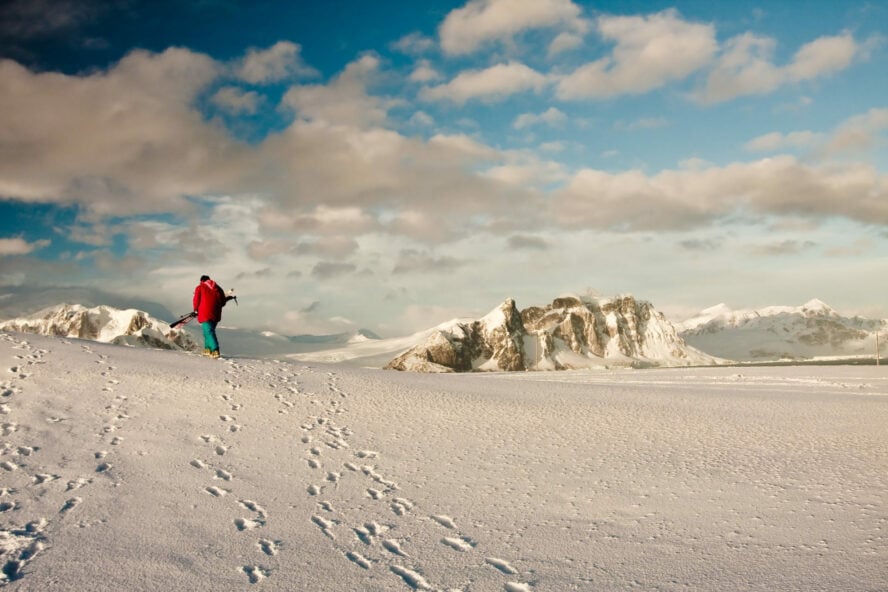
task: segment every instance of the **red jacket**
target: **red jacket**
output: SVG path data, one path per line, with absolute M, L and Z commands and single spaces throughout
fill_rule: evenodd
M 195 290 L 193 300 L 193 308 L 198 314 L 197 319 L 199 323 L 209 321 L 213 321 L 217 322 L 221 321 L 222 309 L 226 302 L 226 296 L 223 289 L 210 278 L 200 283 Z

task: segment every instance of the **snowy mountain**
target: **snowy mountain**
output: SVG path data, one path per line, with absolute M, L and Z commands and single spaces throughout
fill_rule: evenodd
M 733 310 L 723 303 L 707 309 L 694 317 L 675 325 L 688 344 L 714 355 L 741 361 L 801 360 L 813 358 L 871 356 L 875 354 L 876 334 L 888 330 L 887 321 L 842 316 L 822 301 L 814 299 L 799 307 L 775 306 L 754 310 Z
M 142 311 L 134 309 L 121 310 L 105 305 L 89 308 L 76 304 L 61 304 L 41 311 L 29 317 L 8 320 L 0 323 L 0 330 L 21 332 L 52 336 L 70 337 L 114 344 L 177 350 L 197 350 L 201 348 L 188 332 L 170 330 L 167 323 L 156 319 Z
M 385 368 L 420 372 L 556 370 L 611 366 L 682 366 L 712 364 L 721 361 L 687 345 L 677 333 L 671 323 L 649 303 L 627 296 L 610 299 L 596 299 L 567 296 L 556 299 L 545 307 L 531 307 L 519 312 L 513 299 L 508 299 L 482 319 L 471 321 L 450 321 L 431 330 L 425 339 L 391 361 Z

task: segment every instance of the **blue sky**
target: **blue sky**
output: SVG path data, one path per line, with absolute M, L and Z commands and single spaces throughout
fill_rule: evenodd
M 721 301 L 735 308 L 803 303 L 816 296 L 844 313 L 888 317 L 888 67 L 888 3 L 883 1 L 589 2 L 546 0 L 259 2 L 14 1 L 0 8 L 0 286 L 85 286 L 152 300 L 184 313 L 197 278 L 205 272 L 240 293 L 242 306 L 227 315 L 228 324 L 294 333 L 328 333 L 365 327 L 393 337 L 455 317 L 481 315 L 509 296 L 521 307 L 542 304 L 563 293 L 631 294 L 651 301 L 675 320 Z

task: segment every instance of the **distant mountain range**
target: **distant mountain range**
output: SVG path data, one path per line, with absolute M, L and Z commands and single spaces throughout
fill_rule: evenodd
M 888 352 L 888 321 L 843 316 L 817 299 L 798 307 L 776 306 L 753 310 L 733 310 L 723 304 L 709 308 L 691 318 L 673 325 L 649 303 L 629 296 L 606 299 L 564 296 L 547 305 L 519 310 L 511 298 L 480 319 L 456 319 L 406 337 L 383 339 L 367 330 L 326 335 L 290 335 L 222 327 L 218 329 L 223 351 L 249 357 L 287 357 L 306 362 L 342 362 L 371 367 L 421 371 L 520 370 L 554 370 L 578 368 L 628 366 L 680 366 L 722 363 L 731 360 L 741 362 L 798 361 L 831 358 L 873 358 L 879 333 L 883 351 Z M 184 350 L 201 350 L 200 328 L 194 322 L 180 331 L 170 331 L 167 323 L 140 309 L 62 303 L 31 314 L 0 322 L 0 330 L 63 336 L 136 346 Z M 28 307 L 0 294 L 0 314 Z M 166 318 L 173 317 L 161 307 L 153 305 Z M 44 302 L 51 297 L 45 295 L 30 302 Z
M 188 332 L 170 330 L 167 323 L 156 319 L 143 311 L 134 309 L 122 310 L 107 306 L 87 308 L 79 304 L 61 304 L 43 310 L 29 317 L 10 320 L 0 323 L 0 330 L 83 339 L 121 345 L 193 351 L 201 348 Z
M 888 325 L 887 321 L 842 316 L 822 301 L 814 299 L 799 307 L 774 306 L 755 310 L 733 310 L 722 304 L 706 309 L 694 317 L 676 325 L 679 333 L 688 344 L 715 356 L 744 362 L 781 360 L 796 361 L 824 358 L 874 357 L 876 348 L 876 334 L 886 332 Z

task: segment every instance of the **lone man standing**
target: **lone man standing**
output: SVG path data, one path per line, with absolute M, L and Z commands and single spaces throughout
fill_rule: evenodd
M 203 275 L 194 292 L 193 303 L 193 309 L 197 315 L 197 319 L 203 329 L 205 349 L 203 354 L 216 359 L 220 356 L 218 339 L 216 335 L 216 326 L 221 321 L 222 309 L 228 300 L 223 289 L 207 275 Z

